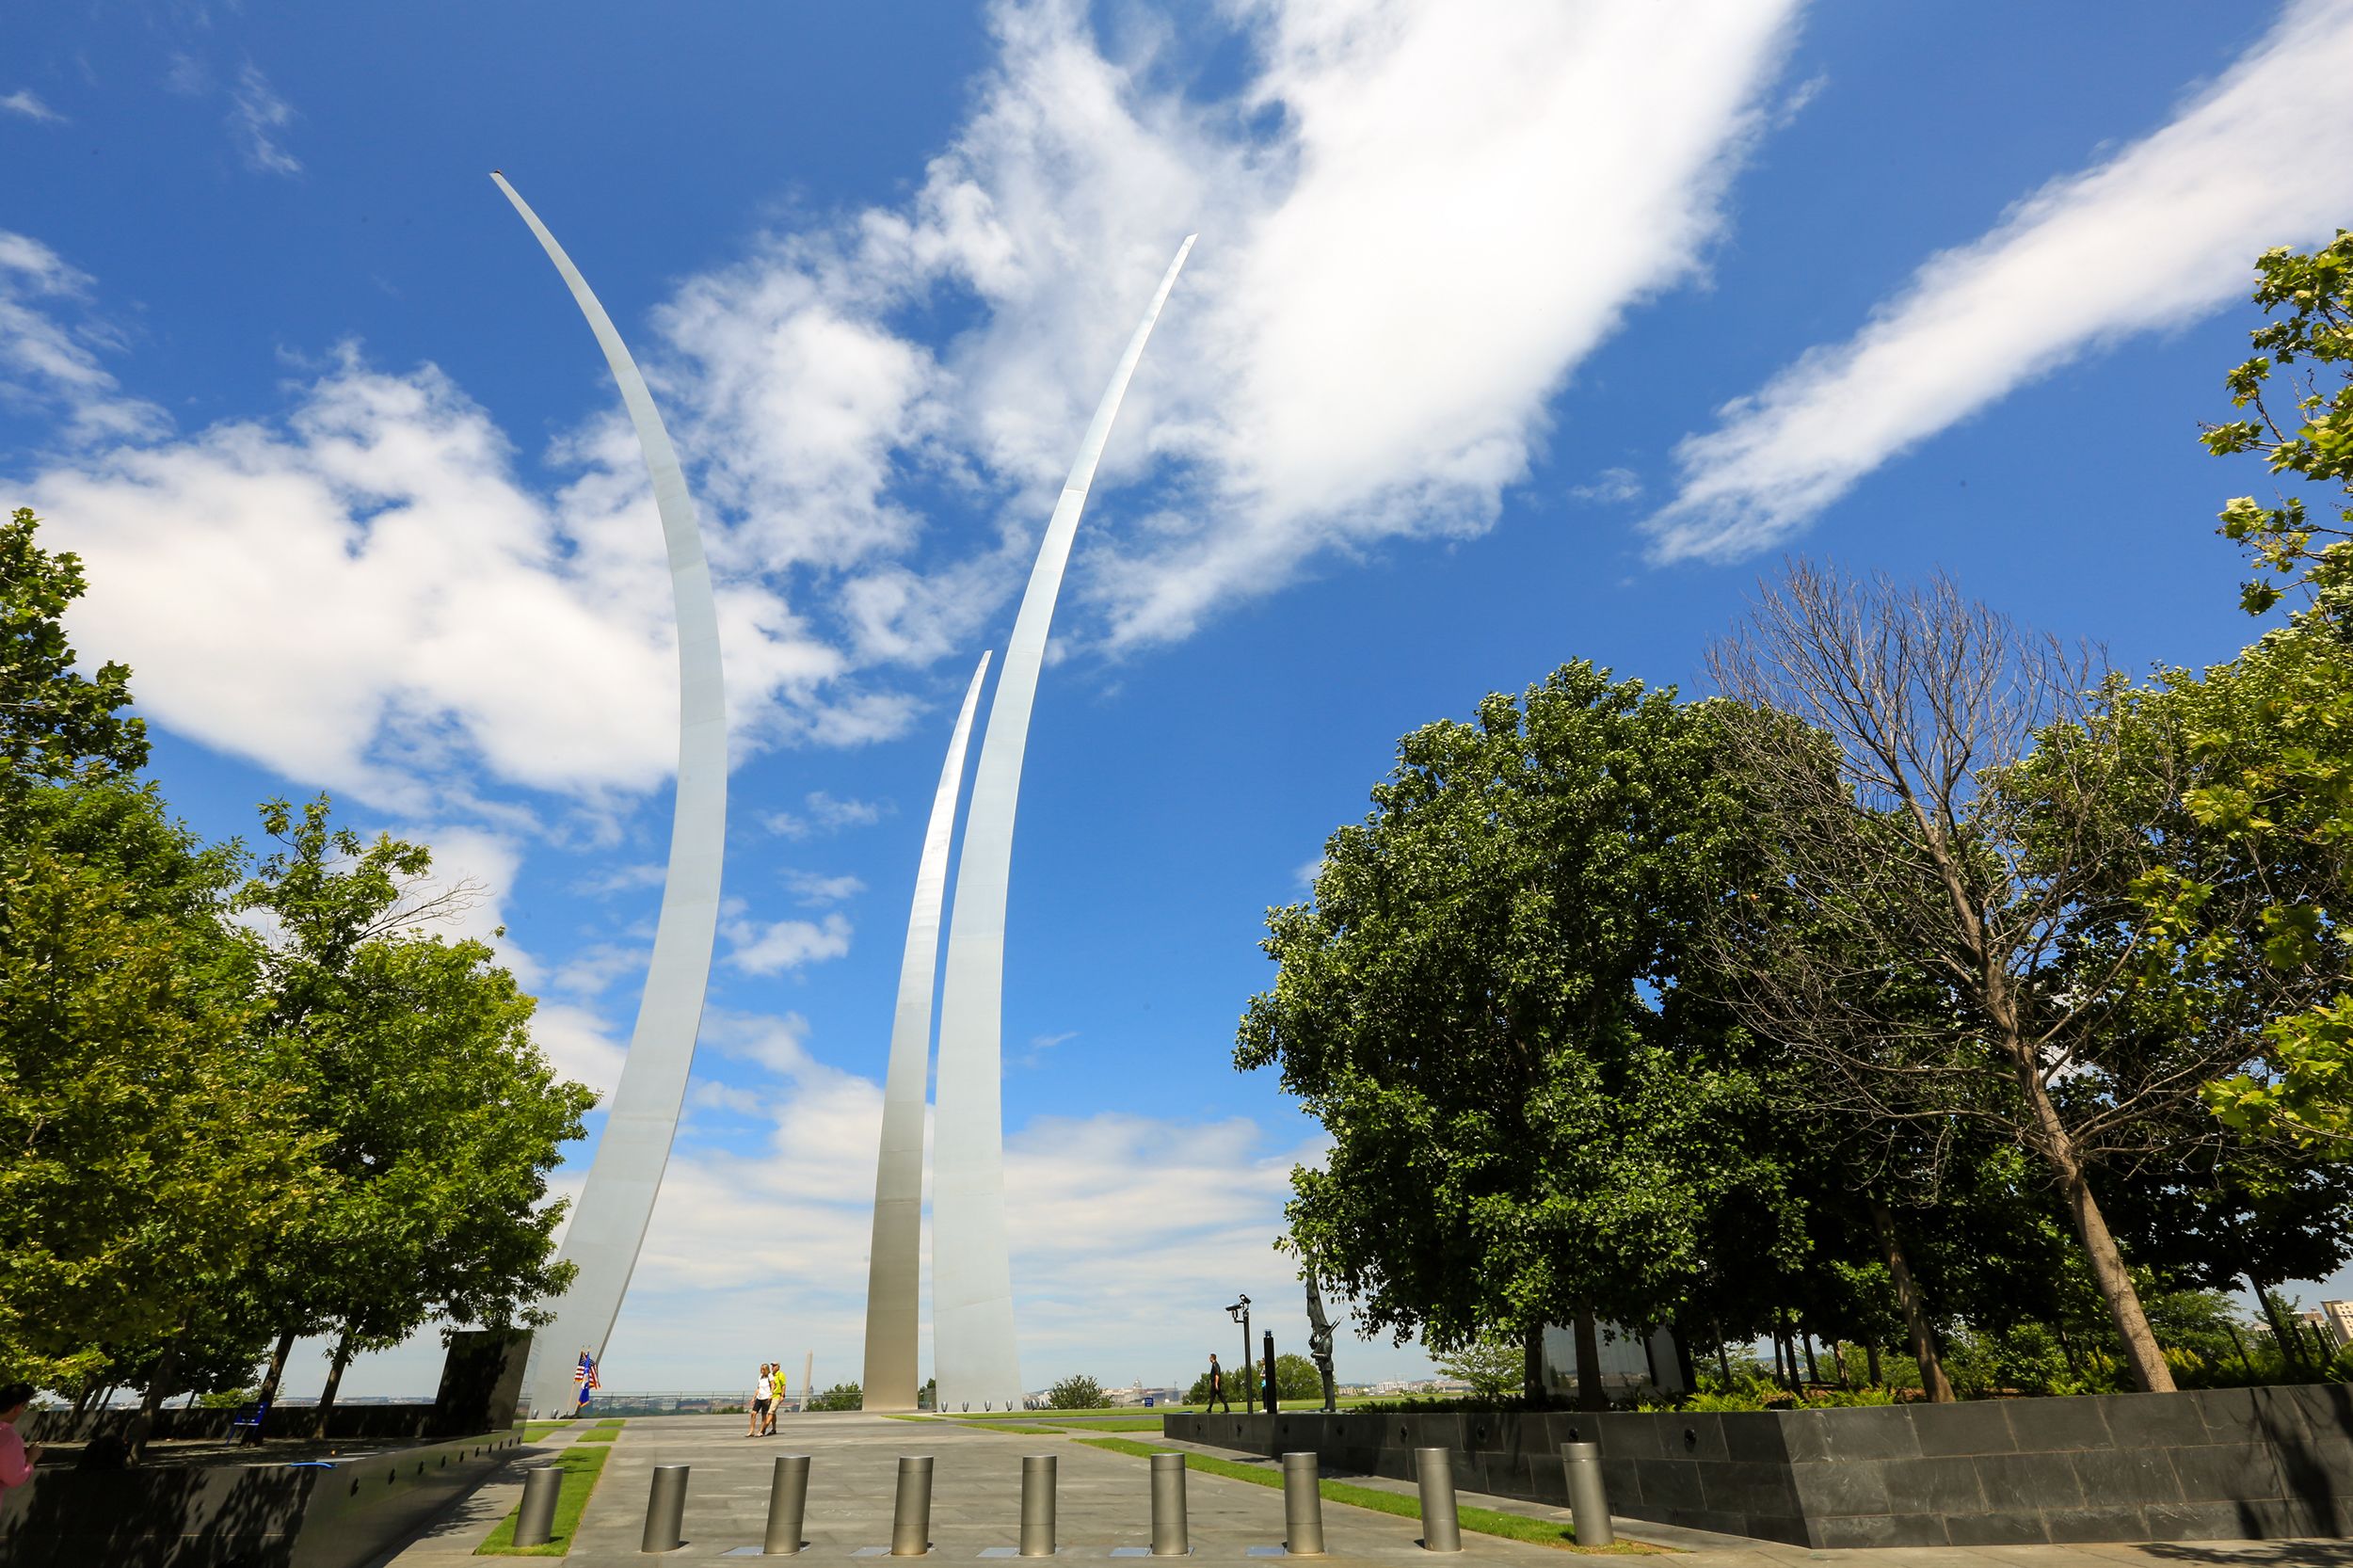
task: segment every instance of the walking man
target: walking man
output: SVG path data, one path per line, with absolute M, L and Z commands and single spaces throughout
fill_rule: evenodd
M 1223 1404 L 1225 1413 L 1230 1414 L 1230 1400 L 1225 1398 L 1223 1384 L 1223 1374 L 1217 1355 L 1213 1352 L 1210 1357 L 1208 1398 L 1205 1401 L 1203 1413 L 1209 1414 L 1212 1406 Z
M 760 1435 L 767 1417 L 773 1396 L 772 1367 L 764 1362 L 760 1367 L 754 1387 L 751 1415 L 746 1435 Z
M 33 1479 L 33 1469 L 42 1451 L 40 1445 L 25 1446 L 16 1425 L 25 1411 L 35 1391 L 31 1385 L 20 1383 L 0 1386 L 0 1500 Z

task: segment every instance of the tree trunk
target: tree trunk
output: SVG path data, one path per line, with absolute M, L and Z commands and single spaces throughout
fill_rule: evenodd
M 176 1332 L 165 1344 L 137 1413 L 130 1425 L 126 1437 L 126 1464 L 136 1464 L 143 1459 L 145 1446 L 170 1389 L 170 1381 L 176 1371 L 179 1353 L 179 1336 Z
M 2248 1277 L 2273 1330 L 2276 1345 L 2280 1348 L 2283 1360 L 2283 1368 L 2291 1373 L 2305 1374 L 2301 1343 L 2289 1330 L 2270 1291 L 2262 1282 L 2249 1273 Z
M 1883 1384 L 1880 1346 L 1874 1337 L 1865 1343 L 1866 1373 L 1870 1386 L 1879 1387 Z
M 2240 1336 L 2234 1326 L 2226 1322 L 2224 1326 L 2240 1359 L 2244 1368 L 2251 1378 L 2256 1374 L 2251 1360 Z
M 2051 1325 L 2072 1376 L 2081 1379 L 2082 1371 L 2074 1348 L 2067 1333 L 2063 1317 L 2054 1320 Z
M 1724 1390 L 1728 1392 L 1733 1388 L 1733 1376 L 1729 1366 L 1728 1348 L 1720 1323 L 1717 1327 L 1717 1355 Z
M 263 1441 L 264 1424 L 266 1420 L 268 1407 L 276 1402 L 286 1362 L 297 1336 L 292 1329 L 283 1332 L 276 1344 L 264 1381 L 257 1395 L 257 1424 L 240 1433 L 242 1442 L 248 1445 L 258 1445 Z
M 1670 1328 L 1670 1338 L 1674 1350 L 1675 1367 L 1685 1393 L 1696 1392 L 1698 1388 L 1696 1372 L 1689 1340 L 1678 1324 Z
M 1823 1381 L 1819 1373 L 1814 1346 L 1809 1330 L 1801 1325 L 1799 1332 L 1800 1339 L 1803 1349 L 1809 1385 L 1822 1385 Z
M 1874 1227 L 1897 1296 L 1915 1360 L 1919 1366 L 1924 1392 L 1930 1402 L 1954 1402 L 1955 1395 L 1937 1352 L 1923 1297 L 1912 1274 L 1887 1204 L 1874 1192 L 1868 1199 Z
M 352 1333 L 347 1329 L 339 1340 L 331 1360 L 329 1376 L 323 1389 L 316 1408 L 312 1434 L 312 1441 L 324 1440 L 328 1435 L 328 1421 L 342 1377 L 352 1355 Z
M 1544 1366 L 1544 1324 L 1538 1323 L 1526 1330 L 1523 1338 L 1523 1397 L 1531 1408 L 1542 1409 L 1548 1402 Z
M 1600 1364 L 1599 1344 L 1594 1316 L 1589 1307 L 1579 1306 L 1574 1316 L 1574 1332 L 1578 1368 L 1578 1409 L 1591 1412 L 1607 1412 L 1610 1407 Z
M 2005 1032 L 2004 1047 L 2035 1120 L 2036 1144 L 2060 1186 L 2094 1282 L 2114 1321 L 2127 1366 L 2141 1391 L 2174 1392 L 2177 1385 L 2151 1328 L 2125 1264 L 2090 1186 L 2071 1133 L 2062 1122 L 2041 1078 L 2039 1064 L 2009 1021 L 2007 994 L 1993 1014 Z

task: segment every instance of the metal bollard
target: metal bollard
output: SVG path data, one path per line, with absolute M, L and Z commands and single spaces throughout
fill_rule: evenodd
M 926 1555 L 929 1548 L 929 1526 L 933 1460 L 932 1456 L 903 1456 L 899 1457 L 890 1552 L 895 1557 Z
M 555 1510 L 561 1488 L 563 1471 L 552 1466 L 532 1468 L 525 1473 L 522 1497 L 513 1540 L 515 1546 L 545 1545 L 551 1539 Z
M 690 1467 L 681 1464 L 653 1467 L 644 1528 L 641 1539 L 641 1553 L 659 1553 L 674 1550 L 682 1545 L 681 1529 Z
M 796 1555 L 801 1551 L 810 1459 L 808 1455 L 778 1455 L 772 1470 L 772 1490 L 761 1555 Z
M 1581 1547 L 1611 1545 L 1615 1541 L 1601 1467 L 1601 1446 L 1596 1442 L 1574 1442 L 1561 1446 L 1561 1455 L 1577 1544 Z
M 1282 1455 L 1286 1529 L 1284 1545 L 1289 1555 L 1324 1555 L 1324 1549 L 1319 1478 L 1319 1461 L 1316 1452 L 1292 1452 Z
M 1458 1553 L 1462 1550 L 1456 1494 L 1452 1476 L 1450 1451 L 1443 1448 L 1421 1448 L 1415 1450 L 1424 1535 L 1421 1544 L 1426 1550 L 1436 1553 Z
M 1021 1463 L 1021 1518 L 1019 1537 L 1019 1555 L 1023 1557 L 1051 1557 L 1055 1555 L 1057 1456 L 1024 1456 Z
M 1183 1453 L 1160 1453 L 1149 1456 L 1150 1473 L 1152 1534 L 1151 1555 L 1160 1557 L 1190 1555 L 1186 1500 L 1186 1462 Z

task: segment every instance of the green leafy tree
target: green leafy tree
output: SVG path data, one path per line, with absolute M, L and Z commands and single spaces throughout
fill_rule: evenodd
M 1255 1401 L 1258 1395 L 1259 1381 L 1255 1363 L 1240 1369 L 1225 1369 L 1224 1373 L 1224 1400 L 1228 1402 Z M 1210 1401 L 1210 1375 L 1205 1371 L 1197 1376 L 1189 1387 L 1183 1401 L 1188 1404 L 1205 1404 Z
M 49 553 L 38 545 L 38 520 L 29 509 L 18 508 L 0 529 L 0 754 L 11 784 L 57 779 L 91 770 L 130 775 L 145 765 L 148 750 L 143 721 L 121 712 L 130 703 L 128 666 L 109 661 L 92 676 L 81 675 L 62 624 L 63 612 L 86 588 L 79 558 L 72 552 Z
M 2206 1092 L 2211 1108 L 2234 1129 L 2281 1133 L 2343 1151 L 2353 1139 L 2353 997 L 2345 989 L 2348 898 L 2353 888 L 2353 233 L 2339 231 L 2333 243 L 2307 253 L 2277 248 L 2259 258 L 2254 300 L 2272 318 L 2251 335 L 2257 354 L 2230 373 L 2229 392 L 2244 417 L 2209 428 L 2204 441 L 2216 455 L 2255 454 L 2297 488 L 2267 505 L 2248 495 L 2228 502 L 2219 531 L 2247 549 L 2259 574 L 2242 589 L 2243 607 L 2260 616 L 2297 593 L 2288 625 L 2267 634 L 2233 663 L 2196 676 L 2175 671 L 2164 681 L 2166 698 L 2182 709 L 2196 774 L 2180 794 L 2182 808 L 2226 855 L 2207 876 L 2188 875 L 2142 890 L 2152 907 L 2202 941 L 2198 956 L 2223 973 L 2222 985 L 2249 984 L 2273 1005 L 2248 1043 L 2246 1069 L 2218 1079 Z M 2256 920 L 2217 921 L 2207 906 L 2233 876 L 2255 878 L 2265 895 Z
M 1066 1377 L 1053 1384 L 1047 1392 L 1047 1404 L 1053 1409 L 1093 1409 L 1110 1407 L 1111 1401 L 1096 1379 L 1080 1374 Z
M 306 1181 L 309 1147 L 258 1016 L 251 946 L 222 919 L 239 868 L 236 846 L 202 847 L 133 776 L 147 757 L 143 725 L 127 714 L 129 671 L 116 663 L 83 677 L 60 617 L 85 586 L 77 559 L 40 549 L 34 515 L 20 508 L 0 531 L 0 1368 L 47 1386 L 91 1391 L 121 1363 L 123 1346 L 146 1346 L 151 1418 L 184 1343 L 222 1332 L 251 1260 L 303 1216 L 316 1193 Z
M 296 813 L 282 801 L 264 807 L 264 827 L 280 845 L 241 892 L 243 907 L 271 916 L 276 931 L 265 959 L 272 1005 L 267 1023 L 287 1044 L 306 1118 L 320 1136 L 333 1197 L 315 1223 L 274 1260 L 280 1342 L 268 1384 L 272 1393 L 294 1335 L 329 1330 L 338 1336 L 316 1420 L 322 1433 L 343 1370 L 356 1352 L 394 1345 L 438 1316 L 456 1326 L 505 1327 L 546 1320 L 533 1303 L 561 1291 L 571 1269 L 552 1263 L 552 1235 L 563 1207 L 547 1201 L 547 1176 L 594 1098 L 586 1087 L 559 1079 L 528 1035 L 534 1003 L 482 941 L 450 941 L 421 927 L 466 901 L 466 889 L 424 890 L 429 856 L 422 846 L 334 827 L 324 797 Z
M 834 1385 L 809 1399 L 806 1408 L 810 1411 L 849 1411 L 862 1409 L 862 1386 L 856 1383 L 842 1383 Z
M 1516 1339 L 1483 1336 L 1434 1359 L 1435 1369 L 1442 1375 L 1467 1383 L 1475 1399 L 1499 1400 L 1519 1391 L 1524 1378 L 1525 1347 Z
M 1279 1402 L 1289 1404 L 1309 1401 L 1321 1401 L 1322 1395 L 1321 1376 L 1313 1361 L 1305 1355 L 1290 1352 L 1277 1354 L 1275 1369 L 1275 1388 Z
M 1777 1173 L 1747 1133 L 1765 1112 L 1756 1084 L 1725 1052 L 1726 1020 L 1689 981 L 1700 967 L 1696 924 L 1746 831 L 1747 809 L 1727 785 L 1713 712 L 1577 662 L 1513 698 L 1489 696 L 1474 722 L 1436 722 L 1407 736 L 1367 819 L 1330 836 L 1313 903 L 1270 911 L 1264 950 L 1281 968 L 1273 987 L 1252 1000 L 1238 1033 L 1237 1066 L 1272 1066 L 1334 1139 L 1324 1167 L 1294 1171 L 1289 1240 L 1368 1328 L 1449 1349 L 1501 1333 L 1521 1343 L 1529 1398 L 1544 1398 L 1538 1345 L 1545 1322 L 1577 1324 L 1587 1403 L 1601 1401 L 1595 1320 L 1651 1324 L 1673 1316 L 1719 1261 L 1708 1249 L 1736 1235 L 1750 1257 L 1778 1241 Z M 1744 1224 L 1719 1223 L 1737 1205 Z

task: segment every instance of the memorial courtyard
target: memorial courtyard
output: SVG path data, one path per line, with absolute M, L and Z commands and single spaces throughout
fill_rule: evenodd
M 1660 1556 L 1708 1568 L 2353 1564 L 2353 0 L 2140 0 L 2127 20 L 2027 0 L 1002 0 L 304 8 L 72 0 L 0 10 L 0 1568 L 425 1568 L 495 1560 L 1300 1559 L 1373 1564 Z

